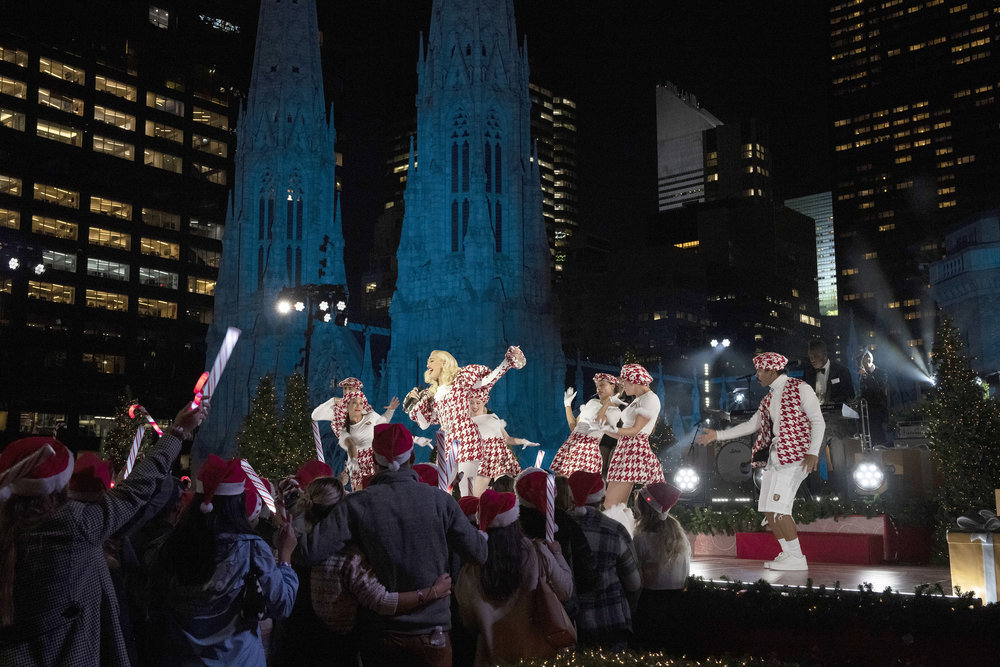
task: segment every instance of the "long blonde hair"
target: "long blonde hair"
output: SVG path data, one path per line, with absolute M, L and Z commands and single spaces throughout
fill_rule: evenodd
M 678 559 L 690 557 L 691 547 L 685 532 L 676 518 L 668 514 L 664 519 L 639 493 L 635 505 L 638 511 L 638 516 L 636 524 L 636 533 L 644 533 L 650 536 L 655 560 L 670 564 L 675 563 Z
M 457 361 L 453 355 L 446 351 L 440 350 L 433 350 L 428 357 L 436 356 L 444 360 L 444 362 L 438 379 L 432 381 L 428 376 L 429 371 L 425 371 L 424 377 L 425 381 L 430 385 L 429 389 L 432 395 L 437 390 L 439 386 L 450 384 L 458 374 L 459 368 Z

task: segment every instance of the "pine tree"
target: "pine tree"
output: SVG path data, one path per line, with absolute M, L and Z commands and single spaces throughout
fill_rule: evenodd
M 278 422 L 276 391 L 271 375 L 266 375 L 259 381 L 256 393 L 252 400 L 250 410 L 237 437 L 237 443 L 241 456 L 248 460 L 261 477 L 283 477 L 289 471 L 279 454 L 281 447 L 281 430 Z
M 296 373 L 289 377 L 286 383 L 284 402 L 282 412 L 280 449 L 277 456 L 285 464 L 283 475 L 295 470 L 306 461 L 316 458 L 315 442 L 312 430 L 311 411 L 306 384 L 302 374 Z
M 940 558 L 947 554 L 946 530 L 953 529 L 958 516 L 975 516 L 980 509 L 995 508 L 994 490 L 1000 487 L 1000 410 L 996 403 L 984 397 L 981 387 L 976 384 L 976 376 L 964 351 L 959 333 L 946 318 L 939 327 L 933 348 L 933 360 L 937 369 L 935 394 L 924 409 L 928 425 L 927 432 L 931 452 L 942 478 L 942 483 L 937 491 L 938 507 L 934 525 L 935 555 Z
M 147 428 L 140 448 L 140 452 L 156 439 L 156 434 L 141 415 L 137 415 L 134 419 L 129 417 L 129 407 L 137 401 L 132 397 L 124 394 L 119 396 L 118 403 L 114 416 L 114 425 L 107 433 L 101 445 L 100 455 L 111 463 L 113 470 L 117 473 L 124 470 L 131 446 L 139 426 L 145 424 Z

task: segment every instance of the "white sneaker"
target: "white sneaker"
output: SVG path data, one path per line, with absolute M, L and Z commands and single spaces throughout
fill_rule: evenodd
M 787 556 L 786 558 L 779 560 L 777 559 L 770 564 L 770 569 L 774 570 L 789 571 L 803 571 L 808 570 L 808 566 L 806 558 L 803 556 Z
M 770 561 L 764 561 L 763 565 L 765 569 L 773 569 L 773 564 L 785 561 L 789 557 L 786 552 L 782 551 L 776 558 Z

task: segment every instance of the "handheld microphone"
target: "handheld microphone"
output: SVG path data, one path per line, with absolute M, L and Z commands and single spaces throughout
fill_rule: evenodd
M 420 400 L 421 395 L 424 390 L 419 387 L 414 387 L 414 389 L 405 396 L 403 402 L 403 406 L 404 412 L 410 412 L 413 408 Z M 413 396 L 413 391 L 418 392 Z

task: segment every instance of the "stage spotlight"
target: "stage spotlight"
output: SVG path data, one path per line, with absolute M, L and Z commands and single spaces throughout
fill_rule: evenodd
M 718 347 L 719 343 L 718 339 L 713 339 L 710 341 L 710 345 L 713 349 L 714 348 Z
M 291 303 L 287 300 L 282 299 L 277 302 L 276 307 L 279 313 L 283 314 L 287 314 L 291 311 L 292 307 Z
M 330 313 L 326 313 L 323 317 L 323 321 L 326 322 L 330 322 L 332 318 L 331 314 Z
M 347 305 L 345 301 L 342 300 L 337 302 L 336 307 L 338 311 L 342 312 L 346 310 Z
M 297 312 L 301 312 L 305 310 L 305 303 L 302 301 L 296 301 L 293 306 L 294 308 Z
M 882 469 L 877 463 L 870 461 L 863 461 L 856 466 L 853 472 L 853 478 L 858 491 L 865 494 L 874 494 L 879 492 L 884 489 L 886 483 L 885 474 Z
M 37 263 L 33 269 L 35 274 L 40 276 L 45 273 L 46 269 L 45 265 L 42 263 Z
M 676 471 L 673 480 L 675 485 L 684 493 L 691 493 L 698 489 L 700 482 L 700 478 L 697 472 L 692 468 L 688 466 L 683 466 Z
M 319 303 L 318 307 L 320 311 L 325 312 L 329 310 L 330 306 L 329 302 L 324 300 Z
M 8 262 L 8 266 L 10 270 L 17 270 L 20 265 L 19 259 L 15 257 L 11 257 Z
M 730 339 L 726 338 L 724 338 L 721 343 L 724 348 L 728 348 L 731 344 L 731 343 Z

